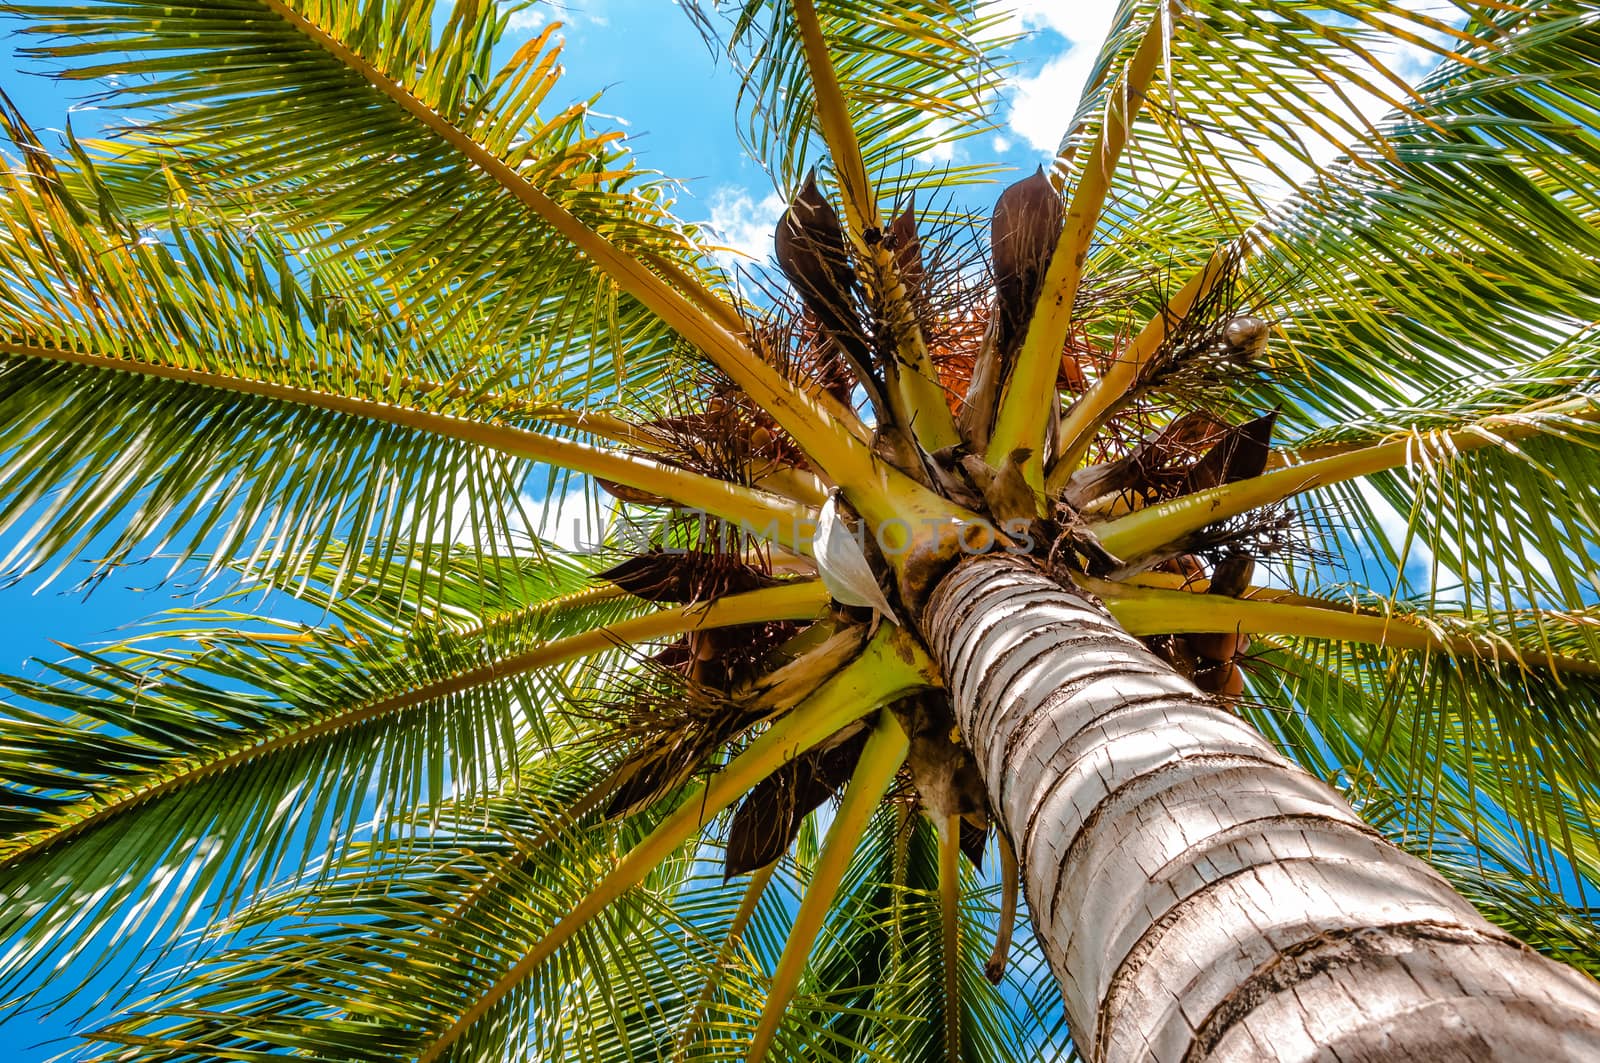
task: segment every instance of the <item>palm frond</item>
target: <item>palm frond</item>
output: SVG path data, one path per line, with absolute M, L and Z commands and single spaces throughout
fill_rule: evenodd
M 1118 212 L 1138 214 L 1148 202 L 1179 196 L 1205 205 L 1217 236 L 1232 244 L 1244 267 L 1228 301 L 1274 322 L 1283 347 L 1223 382 L 1212 399 L 1283 409 L 1283 424 L 1311 430 L 1360 416 L 1375 405 L 1401 407 L 1470 376 L 1516 375 L 1595 317 L 1593 212 L 1600 162 L 1594 139 L 1596 29 L 1579 2 L 1516 7 L 1462 2 L 1453 16 L 1421 13 L 1413 5 L 1367 0 L 1319 8 L 1298 3 L 1170 5 L 1163 0 L 1128 0 L 1118 14 L 1058 163 L 1063 183 L 1075 184 L 1100 128 L 1109 90 L 1152 19 L 1171 18 L 1168 54 L 1126 154 L 1098 240 L 1118 240 Z M 1163 237 L 1143 244 L 1140 271 L 1174 292 L 1206 259 L 1174 254 Z M 1156 388 L 1148 398 L 1185 405 L 1183 388 Z
M 1419 445 L 1410 466 L 1369 476 L 1360 484 L 1340 484 L 1310 496 L 1308 506 L 1321 515 L 1327 537 L 1349 544 L 1347 554 L 1391 566 L 1396 596 L 1424 593 L 1447 609 L 1582 611 L 1600 601 L 1600 517 L 1590 485 L 1600 473 L 1600 435 L 1592 422 L 1553 416 L 1546 432 L 1517 441 L 1489 435 L 1491 443 L 1455 457 Z M 1311 581 L 1337 579 L 1326 565 L 1313 567 L 1303 575 Z M 1581 644 L 1588 655 L 1600 657 L 1600 638 L 1588 631 Z
M 1547 401 L 1442 428 L 1416 429 L 1361 447 L 1342 447 L 1303 463 L 1282 462 L 1261 474 L 1155 503 L 1096 524 L 1098 539 L 1111 553 L 1134 561 L 1191 539 L 1205 528 L 1226 528 L 1228 521 L 1322 488 L 1335 499 L 1320 512 L 1323 519 L 1354 512 L 1369 530 L 1351 529 L 1352 536 L 1382 536 L 1382 524 L 1364 502 L 1352 501 L 1353 483 L 1364 480 L 1388 489 L 1415 523 L 1420 500 L 1429 490 L 1439 490 L 1431 517 L 1447 532 L 1458 528 L 1450 507 L 1462 504 L 1470 509 L 1461 522 L 1479 533 L 1496 524 L 1531 525 L 1530 537 L 1549 551 L 1548 561 L 1563 570 L 1542 586 L 1555 586 L 1556 607 L 1574 607 L 1589 599 L 1582 587 L 1593 548 L 1582 521 L 1591 513 L 1581 481 L 1553 482 L 1555 471 L 1579 473 L 1592 463 L 1600 407 L 1591 382 L 1561 401 Z M 1524 550 L 1520 526 L 1498 542 L 1460 544 L 1463 556 L 1501 557 L 1499 588 L 1508 590 L 1514 585 L 1502 552 Z M 1461 503 L 1453 497 L 1483 467 L 1505 477 L 1510 490 L 1502 498 L 1480 491 Z M 1494 578 L 1492 566 L 1476 571 L 1464 564 L 1458 573 L 1466 580 Z M 1550 510 L 1541 510 L 1540 494 L 1553 481 Z M 1390 476 L 1404 468 L 1411 481 L 1397 488 Z
M 826 0 L 815 7 L 868 174 L 877 182 L 880 197 L 899 202 L 922 188 L 946 188 L 993 173 L 994 166 L 953 162 L 962 141 L 992 127 L 991 109 L 997 101 L 1002 68 L 993 57 L 1005 44 L 996 10 L 970 0 L 897 0 L 893 3 L 861 3 L 854 0 Z M 722 41 L 743 75 L 742 130 L 748 151 L 769 169 L 780 188 L 798 190 L 806 172 L 824 161 L 825 145 L 817 124 L 815 94 L 794 12 L 788 0 L 719 0 L 710 11 L 693 12 L 710 39 Z
M 1425 835 L 1441 825 L 1476 838 L 1492 838 L 1520 865 L 1543 877 L 1547 892 L 1567 896 L 1574 871 L 1592 890 L 1600 879 L 1600 838 L 1595 816 L 1600 757 L 1592 737 L 1600 690 L 1593 678 L 1550 676 L 1505 665 L 1321 640 L 1269 640 L 1251 684 L 1266 707 L 1246 711 L 1289 754 L 1326 780 L 1349 787 L 1358 808 L 1369 791 L 1405 802 L 1405 824 Z
M 416 1052 L 408 1024 L 433 1025 L 517 941 L 536 940 L 606 869 L 609 852 L 630 846 L 656 814 L 608 824 L 591 816 L 550 833 L 545 830 L 596 771 L 577 747 L 540 753 L 510 791 L 439 810 L 426 821 L 426 835 L 348 847 L 315 884 L 263 897 L 221 930 L 233 941 L 229 951 L 100 1031 L 104 1042 L 139 1047 L 153 1059 L 210 1058 L 296 1048 L 320 1058 L 395 1058 Z M 463 1036 L 450 1058 L 502 1058 L 508 1044 L 530 1059 L 676 1058 L 694 1061 L 744 1058 L 745 1028 L 765 999 L 764 976 L 782 950 L 798 889 L 818 851 L 805 840 L 764 891 L 743 940 L 727 955 L 720 942 L 743 888 L 713 872 L 715 848 L 697 839 L 675 853 L 606 917 L 591 924 Z M 851 863 L 806 977 L 807 992 L 785 1020 L 778 1043 L 795 1058 L 850 1060 L 943 1060 L 939 1037 L 929 1036 L 927 1019 L 942 1007 L 936 857 L 931 830 L 890 803 L 879 811 Z M 1007 984 L 991 987 L 980 972 L 994 911 L 980 892 L 962 908 L 964 1060 L 1059 1059 L 1063 1035 L 1053 1007 L 1032 989 L 1043 963 L 1031 944 L 1022 946 Z M 714 971 L 717 997 L 699 1021 L 699 1036 L 685 1042 L 681 1026 Z M 969 870 L 969 889 L 982 882 Z
M 235 921 L 240 943 L 171 991 L 97 1032 L 103 1044 L 134 1046 L 148 1059 L 252 1058 L 288 1051 L 323 1059 L 388 1060 L 413 1056 L 440 1016 L 464 1010 L 519 953 L 523 941 L 536 940 L 606 871 L 616 846 L 628 846 L 650 825 L 646 816 L 620 824 L 592 819 L 572 826 L 535 851 L 518 847 L 533 821 L 556 812 L 554 772 L 493 801 L 463 803 L 430 827 L 429 838 L 352 849 L 312 891 L 294 890 L 264 897 Z M 654 1039 L 665 1040 L 668 1020 L 687 1004 L 689 971 L 704 959 L 715 907 L 680 912 L 672 904 L 694 862 L 681 854 L 661 864 L 643 888 L 629 892 L 577 935 L 547 966 L 531 974 L 457 1042 L 451 1059 L 503 1059 L 508 1052 L 534 1060 L 625 1058 Z M 554 761 L 571 772 L 574 758 L 556 757 Z
M 855 669 L 852 679 L 759 737 L 707 785 L 680 790 L 645 814 L 618 821 L 562 820 L 574 780 L 595 773 L 589 750 L 542 742 L 525 792 L 509 775 L 503 797 L 467 802 L 412 822 L 421 835 L 346 849 L 316 886 L 271 894 L 240 916 L 239 926 L 262 926 L 266 947 L 236 951 L 151 1012 L 137 1012 L 101 1035 L 182 1059 L 198 1052 L 249 1053 L 333 1043 L 351 1059 L 397 1057 L 500 1058 L 508 1041 L 539 1058 L 611 1058 L 635 1045 L 672 1043 L 671 1021 L 693 1005 L 687 973 L 705 967 L 713 941 L 700 927 L 723 916 L 714 897 L 698 896 L 679 913 L 671 907 L 678 882 L 694 865 L 701 826 L 773 763 L 831 733 L 861 712 L 886 671 L 907 678 L 912 670 L 885 666 L 881 659 Z M 318 983 L 354 986 L 335 1003 Z M 454 956 L 448 988 L 438 983 L 440 961 Z M 358 1045 L 348 1038 L 356 1029 L 380 1034 Z M 584 1021 L 570 1027 L 555 1017 L 558 1010 Z M 629 853 L 620 866 L 613 858 L 619 844 Z
M 741 490 L 625 454 L 563 438 L 588 424 L 584 415 L 531 397 L 556 394 L 571 381 L 544 381 L 523 351 L 467 335 L 419 333 L 389 291 L 334 272 L 260 233 L 185 229 L 175 217 L 166 237 L 149 236 L 104 195 L 83 202 L 68 189 L 60 167 L 16 126 L 32 180 L 6 173 L 0 271 L 16 294 L 0 312 L 0 398 L 7 414 L 0 444 L 17 458 L 0 487 L 0 524 L 23 527 L 0 565 L 14 575 L 53 561 L 58 571 L 91 546 L 102 553 L 95 575 L 102 575 L 141 549 L 169 549 L 176 567 L 197 553 L 249 558 L 269 583 L 327 557 L 337 537 L 367 544 L 403 565 L 416 565 L 427 542 L 467 541 L 486 559 L 510 553 L 530 524 L 520 497 L 530 458 L 566 462 L 625 482 L 637 475 L 705 488 L 714 510 Z M 78 154 L 77 173 L 92 176 L 90 161 Z
M 1088 151 L 1104 119 L 1115 82 L 1152 23 L 1164 27 L 1166 76 L 1158 82 L 1137 136 L 1151 178 L 1179 179 L 1219 193 L 1218 208 L 1240 192 L 1260 210 L 1271 205 L 1271 190 L 1296 184 L 1297 171 L 1314 170 L 1342 151 L 1387 150 L 1384 133 L 1364 115 L 1372 102 L 1409 113 L 1418 103 L 1405 65 L 1451 60 L 1474 66 L 1480 58 L 1470 50 L 1495 40 L 1507 27 L 1461 26 L 1468 14 L 1488 11 L 1490 5 L 1460 4 L 1463 14 L 1454 18 L 1391 0 L 1348 0 L 1320 6 L 1285 0 L 1248 7 L 1218 2 L 1180 4 L 1165 0 L 1124 0 L 1091 69 L 1085 91 L 1057 154 L 1056 172 L 1067 185 L 1095 164 Z M 1495 5 L 1503 24 L 1527 17 Z
M 1278 317 L 1292 318 L 1283 384 L 1297 409 L 1322 422 L 1358 417 L 1373 405 L 1404 405 L 1475 374 L 1484 386 L 1501 376 L 1515 376 L 1596 317 L 1593 206 L 1600 183 L 1600 150 L 1589 134 L 1600 88 L 1592 61 L 1600 36 L 1581 4 L 1553 3 L 1492 14 L 1485 4 L 1467 29 L 1482 39 L 1423 79 L 1412 113 L 1394 115 L 1382 128 L 1389 151 L 1362 150 L 1302 184 L 1300 192 L 1264 223 L 1258 276 L 1275 276 L 1267 301 Z
M 930 820 L 893 801 L 873 818 L 840 887 L 836 902 L 810 956 L 800 990 L 774 1040 L 774 1053 L 781 1058 L 830 1058 L 925 1063 L 949 1060 L 941 1032 L 949 999 L 945 996 L 936 837 Z M 1060 1060 L 1068 1047 L 1057 1003 L 1036 986 L 1044 963 L 1035 943 L 1022 934 L 1002 984 L 993 986 L 983 977 L 983 963 L 995 931 L 992 880 L 964 864 L 964 893 L 959 920 L 961 999 L 962 1060 Z M 689 1058 L 730 1061 L 744 1057 L 748 1027 L 766 1000 L 760 971 L 773 969 L 786 938 L 794 901 L 763 906 L 749 936 L 751 971 L 727 990 L 726 1017 L 707 1026 L 705 1055 Z M 797 869 L 803 884 L 809 864 L 802 854 Z
M 161 164 L 204 192 L 198 203 L 243 201 L 282 229 L 377 261 L 362 268 L 380 272 L 422 328 L 468 312 L 480 318 L 481 334 L 548 346 L 558 359 L 610 366 L 642 348 L 662 350 L 662 329 L 549 229 L 534 222 L 503 184 L 479 165 L 486 160 L 543 194 L 588 227 L 637 255 L 692 269 L 697 256 L 683 227 L 668 214 L 668 188 L 637 169 L 619 145 L 620 133 L 590 128 L 591 101 L 558 102 L 559 46 L 550 27 L 497 70 L 491 56 L 511 13 L 494 5 L 459 5 L 441 28 L 431 24 L 432 5 L 399 0 L 361 4 L 260 2 L 250 5 L 9 5 L 7 11 L 25 18 L 39 57 L 67 62 L 63 77 L 89 81 L 113 72 L 127 89 L 119 101 L 141 112 L 139 139 L 158 150 Z M 463 153 L 463 146 L 476 145 L 485 158 L 475 162 Z M 395 89 L 380 93 L 369 74 Z
M 474 91 L 488 77 L 482 68 L 506 18 L 497 8 L 462 5 L 435 41 L 426 5 L 378 0 L 359 6 L 258 0 L 252 18 L 236 19 L 237 8 L 108 5 L 87 15 L 73 7 L 15 5 L 6 9 L 30 18 L 28 31 L 46 36 L 71 28 L 74 43 L 41 46 L 41 54 L 116 61 L 76 65 L 73 77 L 141 76 L 130 97 L 165 114 L 147 129 L 188 148 L 205 145 L 204 165 L 277 204 L 275 222 L 292 230 L 330 225 L 369 252 L 384 230 L 404 230 L 395 240 L 412 256 L 403 272 L 385 272 L 399 299 L 410 306 L 480 294 L 514 273 L 563 313 L 585 307 L 608 313 L 617 301 L 591 299 L 592 288 L 609 286 L 647 309 L 766 408 L 817 465 L 842 483 L 869 476 L 867 448 L 856 440 L 853 416 L 784 376 L 751 348 L 735 309 L 698 280 L 697 251 L 664 212 L 652 187 L 608 166 L 601 140 L 575 139 L 569 122 L 540 123 L 528 94 L 542 91 L 518 78 L 527 55 L 491 87 L 512 86 L 510 101 Z M 456 256 L 476 265 L 477 288 L 438 289 L 433 263 Z M 339 204 L 359 205 L 365 213 L 352 224 L 339 226 Z M 253 64 L 269 55 L 276 77 L 264 84 Z M 463 238 L 488 232 L 489 245 L 458 247 Z M 284 213 L 297 201 L 307 210 L 299 222 Z M 464 192 L 472 205 L 460 219 L 455 206 Z M 510 106 L 514 121 L 485 108 Z M 657 346 L 670 345 L 670 333 L 656 332 Z
M 456 544 L 433 544 L 420 548 L 425 556 L 409 564 L 385 561 L 380 555 L 363 554 L 340 542 L 323 561 L 297 570 L 286 592 L 320 612 L 327 623 L 339 623 L 364 632 L 382 631 L 399 637 L 418 627 L 438 627 L 468 635 L 540 603 L 598 605 L 628 596 L 614 584 L 593 581 L 595 558 L 569 555 L 546 544 L 535 543 L 491 568 L 472 547 Z M 259 591 L 259 579 L 248 565 L 237 565 L 244 583 L 220 597 L 217 604 L 230 603 L 240 608 Z
M 638 600 L 567 595 L 552 581 L 546 596 L 468 632 L 423 627 L 406 635 L 282 625 L 241 629 L 238 616 L 214 617 L 215 626 L 141 638 L 51 669 L 47 679 L 8 678 L 5 687 L 38 707 L 9 709 L 2 872 L 12 898 L 0 936 L 11 942 L 3 971 L 9 987 L 47 961 L 63 969 L 122 919 L 121 936 L 144 920 L 185 925 L 207 904 L 225 911 L 250 892 L 304 866 L 313 852 L 347 845 L 373 816 L 378 831 L 388 830 L 385 809 L 425 810 L 448 795 L 481 792 L 517 777 L 519 744 L 535 740 L 550 747 L 595 740 L 595 722 L 561 711 L 609 676 L 604 663 L 627 644 L 718 623 L 723 603 L 622 619 L 640 611 Z M 811 615 L 821 598 L 803 594 L 807 602 L 775 613 Z

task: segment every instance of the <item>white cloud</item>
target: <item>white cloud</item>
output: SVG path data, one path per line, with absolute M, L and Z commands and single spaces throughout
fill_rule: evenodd
M 1049 60 L 1035 73 L 1012 79 L 1007 125 L 1013 133 L 1035 150 L 1053 153 L 1067 129 L 1090 72 L 1095 56 L 1109 29 L 1118 3 L 1114 0 L 1020 0 L 1005 27 L 1012 32 L 1034 32 L 1062 38 L 1067 48 Z
M 1336 86 L 1322 85 L 1310 89 L 1315 102 L 1358 132 L 1353 133 L 1324 118 L 1321 132 L 1307 128 L 1302 131 L 1306 151 L 1318 167 L 1327 165 L 1368 134 L 1367 124 L 1375 125 L 1395 109 L 1395 102 L 1408 102 L 1405 90 L 1357 60 L 1353 65 L 1378 92 L 1346 80 Z M 1429 48 L 1392 36 L 1373 36 L 1364 42 L 1372 60 L 1413 85 L 1439 62 L 1440 57 Z M 1280 147 L 1268 146 L 1264 152 L 1297 184 L 1310 175 L 1313 169 Z M 1414 0 L 1403 7 L 1447 23 L 1461 21 L 1460 11 L 1432 0 Z M 1390 18 L 1391 23 L 1404 26 L 1406 31 L 1441 44 L 1448 39 L 1444 34 L 1419 27 L 1416 23 Z M 1261 167 L 1258 179 L 1263 185 L 1286 194 L 1289 190 L 1281 178 Z
M 570 551 L 592 550 L 603 542 L 612 511 L 612 500 L 587 476 L 572 476 L 564 485 L 557 479 L 550 494 L 545 494 L 547 468 L 537 466 L 524 482 L 519 500 L 520 514 L 508 509 L 506 527 L 475 525 L 475 512 L 483 503 L 473 498 L 473 484 L 466 484 L 453 498 L 449 512 L 434 511 L 431 524 L 424 518 L 429 515 L 418 499 L 406 501 L 406 518 L 421 541 L 526 551 L 528 536 L 536 536 Z M 486 457 L 481 486 L 515 473 L 514 461 Z M 503 479 L 494 487 L 509 486 Z M 478 511 L 476 520 L 481 521 L 484 515 Z
M 599 491 L 585 478 L 573 478 L 565 494 L 541 498 L 523 497 L 524 504 L 532 518 L 538 522 L 535 532 L 539 537 L 569 551 L 592 550 L 603 542 L 608 521 L 608 496 L 600 495 L 600 512 L 596 507 L 594 497 Z
M 513 13 L 507 21 L 507 32 L 514 34 L 531 34 L 540 30 L 551 21 L 560 22 L 565 29 L 574 30 L 585 26 L 606 27 L 609 23 L 608 17 L 603 13 L 604 0 L 536 0 L 538 1 Z
M 1356 490 L 1369 507 L 1382 536 L 1397 551 L 1406 545 L 1410 522 L 1409 515 L 1401 513 L 1382 496 L 1370 482 L 1363 480 L 1356 483 Z M 1434 554 L 1419 537 L 1411 537 L 1404 559 L 1403 576 L 1424 580 L 1434 567 Z
M 928 147 L 914 156 L 915 160 L 926 165 L 937 166 L 953 162 L 955 158 L 955 144 L 947 139 Z M 955 127 L 955 123 L 949 119 L 935 118 L 920 135 L 927 137 L 946 137 Z
M 710 201 L 711 218 L 705 223 L 713 233 L 721 248 L 716 254 L 718 261 L 731 271 L 750 260 L 764 263 L 772 252 L 775 228 L 787 204 L 775 191 L 757 201 L 748 190 L 734 186 L 723 186 L 715 190 Z
M 536 3 L 536 5 L 513 12 L 507 22 L 507 33 L 531 33 L 541 29 L 549 20 L 549 14 L 546 5 Z
M 1007 121 L 1008 127 L 1033 149 L 1054 154 L 1068 127 L 1087 77 L 1093 54 L 1087 47 L 1075 46 L 1064 55 L 1050 61 L 1034 76 L 1015 79 Z
M 1048 50 L 1060 40 L 1065 46 L 1033 70 L 1013 78 L 1008 90 L 1011 99 L 1006 121 L 1011 131 L 1035 150 L 1053 153 L 1067 128 L 1118 4 L 1116 0 L 1018 0 L 1015 11 L 1005 25 L 1011 32 L 1031 32 L 1041 36 L 1037 46 Z M 1318 102 L 1349 120 L 1357 129 L 1363 128 L 1361 119 L 1375 122 L 1393 108 L 1384 96 L 1346 84 L 1312 90 Z M 1409 81 L 1417 78 L 1437 63 L 1437 55 L 1426 48 L 1400 39 L 1373 35 L 1367 42 L 1373 58 Z M 1316 163 L 1323 165 L 1342 153 L 1350 134 L 1329 127 L 1333 140 L 1308 134 L 1306 148 Z M 1412 0 L 1404 6 L 1447 23 L 1460 21 L 1460 12 L 1442 0 Z M 1268 156 L 1296 182 L 1311 170 L 1280 149 L 1266 148 Z M 1287 192 L 1282 180 L 1261 167 L 1248 178 Z M 1445 36 L 1407 21 L 1406 30 L 1438 42 Z M 1400 98 L 1399 88 L 1374 75 L 1371 80 L 1393 98 Z

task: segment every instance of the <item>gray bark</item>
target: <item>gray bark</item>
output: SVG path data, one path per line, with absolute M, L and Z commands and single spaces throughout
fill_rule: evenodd
M 1246 723 L 1219 707 L 1115 624 L 1090 598 L 1060 586 L 1018 558 L 985 557 L 965 563 L 942 581 L 921 618 L 928 642 L 946 677 L 962 733 L 974 750 L 997 816 L 1015 843 L 1036 930 L 1062 986 L 1074 1041 L 1090 1062 L 1226 1060 L 1536 1060 L 1600 1061 L 1600 986 L 1580 973 L 1545 959 L 1483 919 L 1430 868 L 1381 839 L 1331 788 L 1290 763 Z

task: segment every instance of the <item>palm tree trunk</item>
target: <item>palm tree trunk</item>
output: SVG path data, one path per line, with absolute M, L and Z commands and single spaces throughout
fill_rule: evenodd
M 948 681 L 961 731 L 977 756 L 994 809 L 1016 845 L 1035 926 L 1064 994 L 1073 1038 L 1091 1063 L 1157 1060 L 1600 1060 L 1600 985 L 1539 955 L 1484 920 L 1430 868 L 1384 841 L 1330 788 L 1287 761 L 1247 724 L 1221 709 L 1114 623 L 1090 597 L 1062 587 L 1019 558 L 986 557 L 964 563 L 939 584 L 923 616 L 923 629 Z

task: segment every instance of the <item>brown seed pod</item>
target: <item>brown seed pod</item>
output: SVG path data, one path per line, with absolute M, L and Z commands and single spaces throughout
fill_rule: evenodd
M 725 879 L 758 869 L 783 856 L 795 839 L 805 818 L 848 781 L 868 735 L 863 728 L 858 734 L 831 746 L 810 750 L 784 765 L 750 791 L 733 816 L 725 854 Z
M 609 818 L 630 815 L 646 807 L 683 782 L 692 771 L 698 758 L 698 750 L 688 744 L 676 744 L 664 747 L 648 746 L 631 755 L 626 766 L 627 774 L 609 798 L 605 813 Z
M 1200 690 L 1226 698 L 1235 698 L 1242 695 L 1244 688 L 1244 673 L 1233 659 L 1218 664 L 1201 666 L 1194 674 L 1193 681 Z
M 1035 174 L 1006 188 L 997 201 L 991 220 L 991 249 L 999 326 L 997 346 L 1002 358 L 1008 358 L 1020 344 L 1065 220 L 1062 201 L 1040 167 Z
M 620 501 L 633 504 L 657 506 L 671 506 L 672 502 L 662 496 L 646 491 L 597 477 L 596 481 L 603 490 Z
M 926 276 L 916 224 L 915 207 L 914 202 L 892 220 L 889 227 L 886 243 L 892 252 L 896 269 L 908 292 L 914 296 L 920 288 Z
M 1096 499 L 1115 492 L 1127 493 L 1150 501 L 1171 497 L 1181 489 L 1194 457 L 1226 436 L 1229 426 L 1197 410 L 1179 417 L 1161 429 L 1156 435 L 1141 442 L 1126 456 L 1115 461 L 1078 470 L 1071 478 L 1062 498 L 1075 508 L 1082 509 Z
M 988 829 L 969 822 L 965 817 L 959 821 L 959 844 L 961 851 L 977 871 L 982 871 L 982 860 L 988 837 Z
M 1040 501 L 1023 474 L 1022 467 L 1032 452 L 1030 448 L 1018 448 L 1010 454 L 1002 467 L 997 470 L 990 468 L 978 457 L 970 455 L 963 459 L 963 468 L 973 477 L 974 483 L 982 493 L 990 516 L 996 523 L 1002 525 L 1015 520 L 1030 521 L 1038 515 Z
M 775 254 L 781 271 L 798 292 L 805 307 L 844 356 L 880 412 L 886 408 L 876 375 L 872 372 L 871 345 L 856 314 L 851 297 L 857 282 L 839 217 L 817 187 L 814 169 L 780 220 L 775 235 Z
M 709 600 L 723 594 L 745 592 L 769 584 L 771 580 L 750 566 L 727 556 L 701 552 L 673 552 L 653 550 L 630 558 L 596 575 L 596 579 L 612 582 L 629 593 L 651 602 L 676 604 Z
M 1277 415 L 1275 411 L 1228 429 L 1222 437 L 1190 470 L 1186 478 L 1183 493 L 1190 493 L 1257 476 L 1264 471 L 1270 452 L 1270 440 Z
M 831 331 L 852 318 L 851 297 L 856 281 L 839 217 L 818 188 L 813 171 L 778 223 L 775 238 L 776 257 L 781 271 L 794 286 L 809 310 Z
M 991 255 L 995 297 L 983 344 L 972 371 L 959 424 L 964 439 L 976 452 L 986 449 L 999 396 L 1004 390 L 1013 356 L 1022 342 L 1063 224 L 1064 209 L 1061 200 L 1040 167 L 1034 175 L 1007 188 L 998 199 L 991 218 Z
M 818 189 L 813 171 L 780 220 L 775 237 L 776 256 L 781 270 L 810 306 L 813 302 L 842 311 L 849 306 L 849 293 L 855 283 L 855 275 L 849 261 L 843 230 L 837 214 Z
M 1209 668 L 1218 673 L 1217 680 L 1223 678 L 1223 667 L 1248 650 L 1249 638 L 1241 632 L 1188 635 L 1190 646 L 1201 660 L 1201 669 Z M 1254 570 L 1254 560 L 1246 554 L 1231 554 L 1214 564 L 1206 594 L 1237 597 L 1246 590 Z
M 694 656 L 690 648 L 688 638 L 684 635 L 651 656 L 649 660 L 658 667 L 668 670 L 683 670 L 693 661 Z
M 1207 593 L 1236 597 L 1247 588 L 1254 569 L 1254 560 L 1246 554 L 1231 554 L 1216 563 L 1213 569 Z

